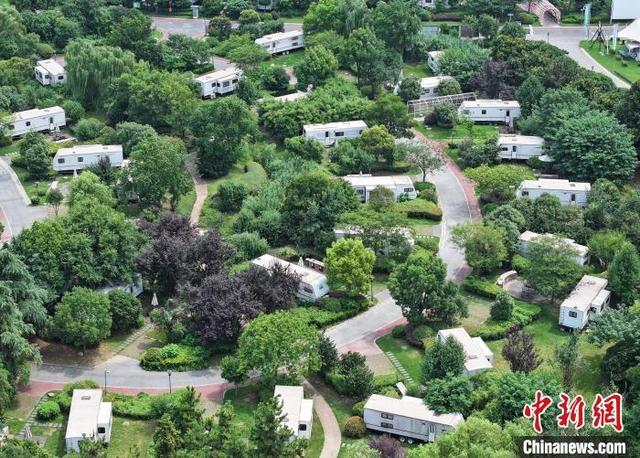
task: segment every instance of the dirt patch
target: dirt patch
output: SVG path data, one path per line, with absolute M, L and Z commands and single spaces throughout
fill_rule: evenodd
M 157 347 L 161 347 L 162 343 L 157 340 L 147 336 L 148 335 L 143 335 L 135 340 L 122 350 L 119 354 L 135 359 L 140 360 L 143 352 L 151 348 Z
M 89 348 L 83 352 L 79 349 L 63 344 L 55 342 L 51 342 L 36 338 L 33 342 L 39 347 L 43 362 L 47 364 L 68 366 L 75 367 L 93 367 L 107 360 L 114 355 L 119 346 L 125 341 L 128 335 L 117 335 L 101 343 L 96 348 Z
M 378 354 L 372 354 L 366 356 L 366 363 L 369 368 L 375 375 L 379 375 L 393 373 L 395 372 L 395 369 L 387 357 L 387 356 L 382 353 Z

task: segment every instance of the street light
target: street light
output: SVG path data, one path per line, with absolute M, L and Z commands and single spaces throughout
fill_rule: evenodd
M 104 389 L 105 395 L 107 392 L 107 374 L 111 373 L 110 372 L 109 370 L 105 369 L 104 372 Z
M 513 15 L 513 13 L 508 13 L 509 21 L 510 22 L 511 22 Z
M 167 373 L 169 378 L 169 390 L 170 394 L 172 392 L 172 388 L 171 381 L 172 372 L 170 369 Z

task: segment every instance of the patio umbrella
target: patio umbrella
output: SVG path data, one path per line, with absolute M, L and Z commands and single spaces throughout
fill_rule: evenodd
M 159 303 L 156 292 L 154 292 L 153 295 L 151 303 L 152 307 L 156 307 L 160 304 Z

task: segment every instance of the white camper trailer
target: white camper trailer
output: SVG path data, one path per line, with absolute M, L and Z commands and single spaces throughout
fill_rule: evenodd
M 331 146 L 340 140 L 345 139 L 350 139 L 359 138 L 364 131 L 369 126 L 363 121 L 357 120 L 355 121 L 350 121 L 321 124 L 308 124 L 303 126 L 303 134 L 306 138 L 318 140 L 326 146 Z
M 448 76 L 435 76 L 433 77 L 422 78 L 420 81 L 421 91 L 420 100 L 426 100 L 435 97 L 439 95 L 437 89 L 441 82 L 452 79 L 452 77 Z
M 383 187 L 393 191 L 397 201 L 402 195 L 412 200 L 417 198 L 417 192 L 414 187 L 413 182 L 409 176 L 375 176 L 368 174 L 355 174 L 342 177 L 346 182 L 347 181 L 356 192 L 363 203 L 369 201 L 370 193 L 377 187 Z
M 274 398 L 278 399 L 282 405 L 282 413 L 284 417 L 281 424 L 289 429 L 293 433 L 293 437 L 297 437 L 307 439 L 311 438 L 313 419 L 313 399 L 304 399 L 304 391 L 302 386 L 290 386 L 276 385 L 274 391 Z
M 242 75 L 242 70 L 235 67 L 230 67 L 228 68 L 208 73 L 194 78 L 194 80 L 200 87 L 201 97 L 206 98 L 214 98 L 218 96 L 228 94 L 235 91 L 239 80 Z
M 576 205 L 582 207 L 586 205 L 588 196 L 591 186 L 589 183 L 577 182 L 570 182 L 569 180 L 557 179 L 539 179 L 537 180 L 525 180 L 521 183 L 516 191 L 516 197 L 520 198 L 527 197 L 532 199 L 536 199 L 544 194 L 548 194 L 558 196 L 562 205 Z
M 464 374 L 470 376 L 482 371 L 493 368 L 493 353 L 484 342 L 481 337 L 470 337 L 465 328 L 453 328 L 438 331 L 437 338 L 442 342 L 446 341 L 450 336 L 462 346 L 465 354 Z
M 43 85 L 55 85 L 64 83 L 66 80 L 66 76 L 64 67 L 53 59 L 38 60 L 34 69 L 34 77 Z
M 58 106 L 42 109 L 34 109 L 13 113 L 12 117 L 9 123 L 10 134 L 14 137 L 23 135 L 29 132 L 36 131 L 36 132 L 47 131 L 53 132 L 66 125 L 66 118 L 64 110 Z
M 75 389 L 73 393 L 69 414 L 65 436 L 66 450 L 69 452 L 74 451 L 79 453 L 79 444 L 82 440 L 86 440 L 110 442 L 112 423 L 112 404 L 109 402 L 102 402 L 102 389 Z
M 302 30 L 293 30 L 293 31 L 273 33 L 256 39 L 255 43 L 263 48 L 271 54 L 287 53 L 293 50 L 304 48 L 304 35 Z
M 467 116 L 476 122 L 497 123 L 505 124 L 513 127 L 515 119 L 521 116 L 521 109 L 518 101 L 505 101 L 498 99 L 481 99 L 477 100 L 469 100 L 463 101 L 458 110 L 459 117 Z
M 410 442 L 414 439 L 426 442 L 434 442 L 442 433 L 455 428 L 464 421 L 462 414 L 454 413 L 438 414 L 427 406 L 421 398 L 404 396 L 400 399 L 374 394 L 367 401 L 363 409 L 364 422 L 367 428 L 384 433 L 409 438 Z
M 559 242 L 563 242 L 571 248 L 576 254 L 570 258 L 578 265 L 584 265 L 588 264 L 590 259 L 588 247 L 576 243 L 573 239 L 565 238 L 552 234 L 540 234 L 530 231 L 526 231 L 519 235 L 519 250 L 522 255 L 526 255 L 529 244 L 541 238 L 550 238 Z
M 438 74 L 440 71 L 438 63 L 439 58 L 441 57 L 444 52 L 445 51 L 431 51 L 427 53 L 427 65 L 432 72 L 436 74 Z
M 87 145 L 79 145 L 68 148 L 61 148 L 56 152 L 51 165 L 56 172 L 70 172 L 82 170 L 90 166 L 98 163 L 101 158 L 105 157 L 109 158 L 112 167 L 121 167 L 123 162 L 123 150 L 122 145 L 113 145 L 91 144 Z
M 255 265 L 268 269 L 272 268 L 276 264 L 284 267 L 288 269 L 292 272 L 300 276 L 300 281 L 297 295 L 302 300 L 314 302 L 330 292 L 326 276 L 322 273 L 314 269 L 289 262 L 268 254 L 265 254 L 251 261 Z
M 498 139 L 498 144 L 500 148 L 499 156 L 503 159 L 508 160 L 527 160 L 533 157 L 539 157 L 544 155 L 544 138 L 536 136 L 514 135 L 504 135 L 500 135 Z
M 591 318 L 603 312 L 610 302 L 610 292 L 605 289 L 608 283 L 606 279 L 588 275 L 584 275 L 580 281 L 571 293 L 562 303 L 560 307 L 559 318 L 559 326 L 574 330 L 582 330 Z

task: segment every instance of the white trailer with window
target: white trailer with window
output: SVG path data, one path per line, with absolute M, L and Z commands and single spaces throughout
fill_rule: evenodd
M 268 254 L 265 254 L 251 261 L 255 265 L 268 269 L 272 269 L 275 265 L 279 265 L 298 275 L 300 277 L 300 281 L 297 296 L 304 301 L 314 302 L 329 293 L 329 288 L 327 278 L 324 274 L 314 269 L 286 261 Z
M 576 254 L 570 258 L 578 265 L 585 265 L 589 263 L 590 257 L 588 247 L 578 244 L 573 239 L 561 237 L 554 234 L 541 234 L 530 231 L 526 231 L 519 235 L 519 250 L 522 255 L 526 256 L 529 245 L 541 239 L 549 238 L 556 242 L 557 245 L 564 244 L 571 248 Z
M 392 435 L 409 438 L 410 443 L 415 439 L 426 442 L 433 442 L 443 433 L 457 427 L 464 421 L 462 414 L 454 413 L 438 414 L 427 406 L 421 398 L 404 396 L 400 399 L 374 394 L 367 401 L 363 409 L 363 415 L 365 424 L 368 429 Z
M 304 399 L 304 391 L 302 386 L 292 386 L 276 385 L 274 391 L 274 397 L 281 403 L 283 418 L 281 424 L 289 429 L 294 437 L 304 438 L 309 440 L 311 436 L 313 420 L 313 399 Z
M 60 148 L 56 153 L 52 162 L 53 169 L 57 172 L 67 172 L 80 171 L 87 167 L 98 163 L 102 157 L 108 157 L 112 167 L 121 167 L 123 162 L 123 149 L 122 145 L 113 145 L 91 144 L 89 145 L 79 145 L 69 148 Z
M 440 84 L 444 81 L 454 79 L 449 76 L 435 76 L 433 77 L 427 77 L 420 80 L 421 91 L 420 100 L 426 100 L 435 97 L 439 96 L 438 92 L 438 88 Z
M 352 139 L 359 138 L 364 131 L 369 126 L 363 121 L 357 120 L 355 121 L 336 122 L 323 124 L 308 124 L 303 126 L 303 135 L 307 138 L 317 140 L 327 146 L 332 146 L 341 139 Z
M 376 187 L 383 187 L 392 191 L 397 201 L 402 196 L 412 200 L 417 198 L 417 193 L 410 176 L 374 176 L 370 174 L 356 174 L 352 175 L 347 175 L 342 178 L 349 183 L 363 202 L 369 202 L 370 194 Z
M 34 68 L 34 77 L 43 85 L 55 85 L 64 83 L 66 80 L 66 76 L 64 68 L 60 63 L 52 59 L 43 60 L 37 61 L 36 65 Z
M 228 68 L 208 73 L 194 78 L 194 80 L 200 87 L 201 97 L 206 98 L 213 98 L 231 93 L 235 91 L 239 80 L 242 75 L 242 70 L 235 67 L 230 67 Z
M 263 48 L 272 55 L 274 54 L 287 53 L 294 50 L 304 48 L 304 35 L 302 30 L 293 30 L 293 31 L 273 33 L 256 39 L 255 43 Z
M 481 99 L 477 100 L 469 100 L 463 101 L 458 110 L 459 117 L 470 117 L 474 122 L 485 123 L 500 123 L 513 127 L 515 119 L 521 117 L 521 111 L 520 104 L 516 101 L 505 101 L 498 99 Z
M 444 51 L 431 51 L 427 53 L 427 65 L 432 72 L 436 74 L 440 73 L 440 69 L 438 63 L 438 62 Z
M 578 182 L 570 182 L 569 180 L 557 179 L 540 179 L 536 180 L 525 180 L 521 183 L 516 191 L 516 198 L 525 198 L 536 199 L 544 194 L 554 195 L 560 199 L 561 204 L 566 205 L 575 205 L 583 207 L 587 204 L 588 193 L 591 187 L 590 183 Z
M 8 122 L 11 136 L 16 137 L 34 131 L 38 132 L 45 131 L 53 132 L 66 125 L 66 118 L 64 110 L 58 106 L 42 109 L 34 109 L 13 113 L 11 118 Z
M 498 137 L 498 144 L 500 148 L 499 156 L 505 160 L 527 160 L 533 157 L 539 157 L 545 154 L 544 151 L 544 138 L 536 136 L 514 135 L 503 134 Z
M 444 342 L 449 338 L 454 339 L 463 349 L 465 355 L 464 370 L 464 374 L 470 376 L 482 371 L 493 368 L 493 353 L 484 342 L 481 337 L 471 337 L 463 327 L 439 330 L 437 336 L 440 342 Z
M 79 443 L 83 440 L 88 440 L 95 441 L 102 440 L 107 443 L 110 442 L 112 425 L 112 404 L 109 402 L 102 402 L 102 389 L 76 389 L 73 392 L 65 436 L 65 441 L 67 453 L 72 451 L 79 452 Z
M 590 319 L 603 312 L 610 302 L 610 292 L 605 289 L 608 283 L 607 279 L 586 275 L 585 274 L 571 293 L 562 303 L 560 307 L 559 318 L 559 326 L 573 330 L 582 330 L 586 325 Z

